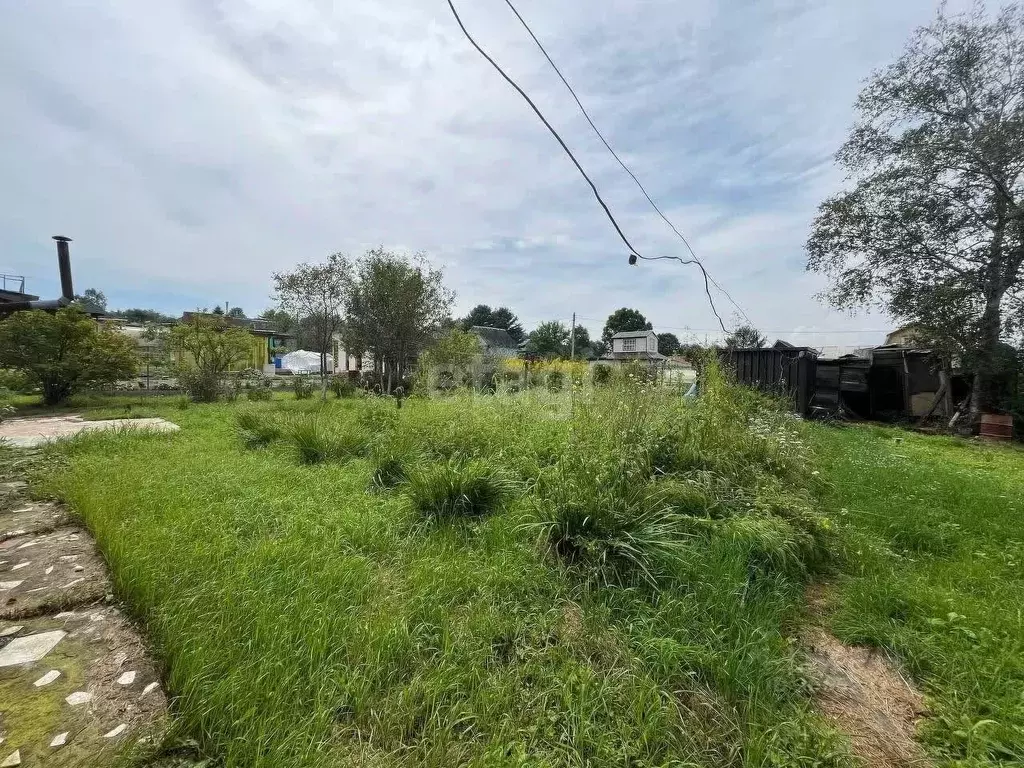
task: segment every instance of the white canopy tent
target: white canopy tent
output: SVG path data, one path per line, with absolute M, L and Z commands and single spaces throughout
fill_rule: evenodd
M 282 358 L 281 369 L 290 371 L 295 374 L 320 373 L 320 353 L 300 349 L 286 354 Z M 327 354 L 327 367 L 329 372 L 334 370 L 334 364 L 333 355 Z

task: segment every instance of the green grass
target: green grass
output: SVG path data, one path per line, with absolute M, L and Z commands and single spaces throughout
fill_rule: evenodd
M 751 396 L 718 383 L 700 403 L 688 405 L 675 393 L 634 384 L 572 394 L 537 390 L 514 396 L 459 395 L 445 400 L 409 399 L 399 412 L 390 400 L 275 401 L 267 404 L 164 405 L 164 415 L 184 427 L 175 435 L 89 435 L 56 447 L 66 462 L 43 479 L 43 488 L 63 495 L 90 526 L 111 567 L 117 591 L 148 630 L 174 696 L 177 733 L 226 766 L 583 766 L 837 766 L 849 764 L 842 743 L 812 711 L 791 636 L 808 575 L 827 559 L 829 526 L 810 502 L 807 459 L 793 423 Z M 251 451 L 239 440 L 235 414 L 251 410 L 307 430 L 302 442 L 319 459 L 311 462 L 291 430 Z M 469 516 L 462 525 L 422 525 L 421 500 L 482 499 L 488 513 Z M 575 557 L 551 543 L 555 524 L 607 503 L 616 510 L 597 526 L 573 528 L 573 543 L 589 556 Z M 392 459 L 402 468 L 371 491 L 373 475 Z M 476 493 L 480 478 L 501 478 L 501 493 Z M 638 527 L 627 520 L 633 504 L 656 516 Z M 429 492 L 415 490 L 416 478 L 431 478 Z M 351 447 L 335 453 L 337 434 Z
M 848 532 L 846 573 L 833 591 L 831 626 L 840 639 L 887 648 L 923 686 L 931 713 L 924 726 L 921 737 L 940 766 L 1024 765 L 1024 452 L 1018 447 L 992 447 L 957 439 L 928 437 L 874 426 L 842 429 L 815 428 L 811 442 L 822 468 L 822 498 L 839 512 L 838 521 Z

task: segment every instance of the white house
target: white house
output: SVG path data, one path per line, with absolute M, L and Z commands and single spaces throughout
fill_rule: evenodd
M 601 362 L 620 364 L 638 360 L 652 364 L 663 365 L 668 358 L 658 352 L 658 341 L 656 333 L 652 330 L 642 330 L 640 331 L 625 331 L 617 333 L 612 337 L 612 347 L 610 351 L 600 358 Z

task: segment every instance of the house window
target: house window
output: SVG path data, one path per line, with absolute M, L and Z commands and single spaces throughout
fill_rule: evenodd
M 628 338 L 623 340 L 623 352 L 631 352 L 636 351 L 636 338 Z

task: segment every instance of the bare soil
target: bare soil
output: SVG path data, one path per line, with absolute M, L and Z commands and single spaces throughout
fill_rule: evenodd
M 870 768 L 920 768 L 931 765 L 915 736 L 918 723 L 926 713 L 923 697 L 893 663 L 877 649 L 846 645 L 820 627 L 812 627 L 804 633 L 803 640 L 808 654 L 809 674 L 815 684 L 816 701 L 820 710 L 841 731 L 849 736 L 854 753 Z

